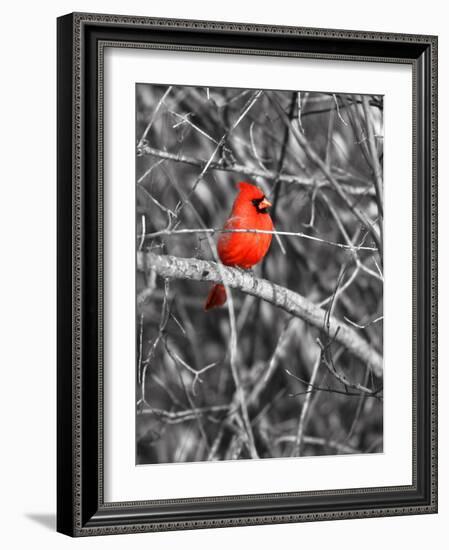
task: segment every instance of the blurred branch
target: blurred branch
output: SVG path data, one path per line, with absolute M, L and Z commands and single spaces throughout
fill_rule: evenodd
M 302 117 L 310 116 L 311 115 L 322 114 L 331 112 L 335 108 L 332 106 L 330 107 L 314 109 L 311 109 L 302 113 Z M 338 104 L 337 102 L 338 109 L 341 113 L 341 111 L 351 107 L 354 104 L 360 103 L 360 100 L 350 100 L 345 104 Z M 370 106 L 378 108 L 381 112 L 383 109 L 382 104 L 377 101 L 373 99 L 369 101 Z M 338 98 L 342 99 L 342 96 L 339 94 L 332 94 L 333 98 L 338 101 Z
M 260 178 L 308 187 L 314 186 L 332 188 L 328 181 L 317 182 L 315 178 L 303 178 L 293 175 L 279 174 L 275 171 L 259 169 L 240 164 L 226 162 L 222 160 L 209 162 L 197 159 L 197 158 L 179 154 L 176 154 L 150 147 L 147 143 L 143 143 L 138 146 L 137 152 L 139 156 L 146 155 L 153 156 L 157 158 L 178 162 L 198 167 L 204 171 L 204 168 L 215 170 L 231 172 L 254 178 Z M 347 194 L 358 196 L 358 195 L 369 196 L 373 196 L 374 192 L 365 186 L 354 186 L 340 183 L 338 184 Z
M 274 188 L 271 213 L 272 219 L 276 221 L 276 210 L 280 194 L 281 187 L 282 181 L 279 176 L 280 176 L 284 166 L 286 152 L 289 139 L 290 132 L 290 128 L 287 124 L 284 129 L 284 133 L 282 142 L 280 154 L 277 166 L 277 177 L 274 181 Z M 292 119 L 294 112 L 297 94 L 296 92 L 292 92 L 292 95 L 290 101 L 290 106 L 288 116 L 290 120 Z M 300 99 L 298 96 L 298 110 L 300 109 Z M 298 121 L 300 119 L 300 115 L 298 111 Z
M 383 190 L 382 171 L 379 160 L 375 139 L 375 134 L 369 106 L 369 102 L 367 96 L 363 94 L 362 101 L 366 122 L 369 150 L 371 158 L 371 166 L 373 171 L 374 183 L 376 191 L 379 213 L 383 218 Z
M 158 112 L 161 107 L 164 103 L 165 100 L 172 90 L 174 86 L 169 86 L 159 101 L 156 107 L 153 112 L 150 120 L 144 131 L 140 140 L 139 144 L 142 144 L 146 138 L 156 118 Z
M 198 419 L 198 415 L 204 415 L 221 412 L 226 412 L 231 409 L 231 405 L 214 405 L 216 406 L 199 407 L 192 409 L 187 409 L 179 411 L 168 411 L 163 409 L 148 407 L 143 408 L 137 411 L 137 415 L 153 415 L 162 419 L 171 424 L 175 424 Z
M 329 345 L 325 346 L 318 338 L 318 344 L 322 351 L 321 361 L 325 366 L 329 372 L 334 377 L 347 388 L 351 388 L 357 390 L 362 393 L 365 393 L 369 395 L 377 395 L 382 390 L 372 390 L 358 383 L 353 383 L 342 373 L 338 372 L 334 365 L 332 360 L 328 358 Z
M 344 317 L 347 322 L 353 326 L 360 329 L 365 329 L 381 321 L 383 321 L 384 317 L 383 315 L 381 316 L 375 318 L 375 319 L 364 324 L 359 324 L 353 321 L 347 317 L 346 316 Z
M 205 174 L 209 169 L 216 155 L 220 150 L 225 143 L 229 136 L 237 127 L 240 123 L 246 116 L 251 109 L 261 96 L 263 92 L 262 90 L 257 90 L 245 105 L 243 109 L 238 117 L 232 124 L 230 128 L 222 135 L 209 159 L 205 164 L 200 173 L 197 177 L 193 185 L 191 190 L 189 192 L 189 196 L 193 194 L 197 186 L 202 179 Z
M 178 367 L 177 371 L 177 372 L 182 389 L 192 411 L 194 411 L 198 427 L 199 432 L 203 440 L 208 453 L 209 453 L 210 449 L 208 438 L 201 414 L 197 413 L 197 408 L 195 403 L 193 397 L 188 390 L 184 382 L 183 377 Z M 174 361 L 176 366 L 178 366 L 178 361 L 170 354 L 166 338 L 164 340 L 165 347 L 167 352 Z
M 248 403 L 252 404 L 257 401 L 264 390 L 270 381 L 280 362 L 285 356 L 290 340 L 294 333 L 295 325 L 292 321 L 294 318 L 290 317 L 285 324 L 283 329 L 280 335 L 275 349 L 269 362 L 268 367 L 262 376 L 257 381 L 248 398 Z
M 340 108 L 336 94 L 333 94 L 333 98 L 334 100 L 337 113 L 338 117 L 342 123 L 346 126 L 348 125 L 347 121 L 342 117 L 341 113 Z M 334 112 L 333 110 L 332 112 Z
M 172 359 L 172 360 L 188 370 L 189 373 L 192 374 L 193 378 L 191 387 L 193 395 L 196 395 L 197 391 L 197 384 L 203 382 L 201 375 L 203 374 L 217 365 L 217 362 L 211 363 L 198 370 L 193 368 L 172 349 L 168 345 L 167 340 L 165 340 L 166 348 L 168 354 Z
M 349 453 L 353 454 L 356 453 L 360 453 L 360 451 L 348 445 L 339 443 L 335 441 L 331 440 L 327 440 L 323 438 L 310 436 L 304 436 L 303 439 L 304 443 L 311 445 L 315 445 L 332 448 L 340 452 Z M 286 442 L 290 443 L 295 441 L 296 436 L 290 435 L 286 435 L 280 437 L 276 439 L 275 444 L 278 444 Z
M 358 268 L 372 276 L 377 279 L 383 282 L 383 276 L 379 268 L 379 274 L 366 267 L 361 261 L 357 253 L 358 248 L 353 245 L 353 240 L 351 240 L 336 209 L 333 206 L 329 199 L 324 194 L 320 192 L 319 194 L 321 199 L 327 206 L 331 214 L 335 221 L 337 226 L 342 234 L 353 255 L 356 264 Z M 361 245 L 365 240 L 368 235 L 368 231 L 363 239 Z
M 321 362 L 321 353 L 318 353 L 317 357 L 313 366 L 312 375 L 310 378 L 309 384 L 307 387 L 308 392 L 307 392 L 305 400 L 301 410 L 301 413 L 299 417 L 298 428 L 294 442 L 292 456 L 301 456 L 301 450 L 304 437 L 304 432 L 306 428 L 307 420 L 307 415 L 309 411 L 310 404 L 312 400 L 313 390 L 312 392 Z
M 274 99 L 272 103 L 285 124 L 290 126 L 292 133 L 296 140 L 303 150 L 310 161 L 318 167 L 347 207 L 352 211 L 354 215 L 371 234 L 379 250 L 382 251 L 382 244 L 379 236 L 373 226 L 373 224 L 367 217 L 364 212 L 360 211 L 349 199 L 346 194 L 346 190 L 341 185 L 332 174 L 329 169 L 312 147 L 306 137 L 293 125 L 280 104 Z
M 304 403 L 301 411 L 296 437 L 294 441 L 294 445 L 292 453 L 292 457 L 301 456 L 301 449 L 305 430 L 307 421 L 307 417 L 313 393 L 312 390 L 314 386 L 316 378 L 321 362 L 321 353 L 318 353 L 313 369 L 309 384 L 307 389 L 310 390 L 306 395 Z
M 148 368 L 153 358 L 157 348 L 162 339 L 165 329 L 169 319 L 169 304 L 168 300 L 169 286 L 169 280 L 165 277 L 164 284 L 164 296 L 159 326 L 158 335 L 154 340 L 145 360 L 139 362 L 142 369 L 139 379 L 141 387 L 141 398 L 139 401 L 148 404 L 146 400 L 146 377 Z M 154 291 L 152 287 L 151 292 Z
M 218 144 L 217 140 L 216 140 L 208 134 L 202 129 L 193 123 L 189 120 L 190 113 L 187 115 L 181 115 L 171 110 L 170 113 L 174 116 L 181 119 L 181 122 L 179 122 L 172 127 L 175 128 L 182 124 L 186 124 L 190 126 L 199 133 L 205 137 L 210 141 L 216 144 Z
M 323 331 L 327 322 L 329 336 L 341 344 L 372 369 L 377 376 L 381 376 L 383 369 L 382 357 L 355 330 L 333 316 L 327 319 L 326 312 L 299 294 L 264 279 L 257 278 L 251 273 L 219 264 L 215 262 L 157 254 L 150 252 L 138 252 L 137 257 L 137 268 L 144 272 L 153 270 L 159 275 L 166 278 L 176 278 L 200 281 L 218 282 L 262 299 L 282 309 Z

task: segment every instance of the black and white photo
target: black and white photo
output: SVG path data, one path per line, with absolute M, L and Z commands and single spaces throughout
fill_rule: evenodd
M 136 464 L 374 453 L 383 452 L 383 97 L 378 95 L 216 88 L 138 83 L 136 87 L 136 247 L 137 251 L 136 340 Z

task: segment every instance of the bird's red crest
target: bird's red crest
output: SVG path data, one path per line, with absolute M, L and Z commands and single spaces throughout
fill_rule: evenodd
M 237 186 L 240 191 L 248 193 L 256 196 L 259 195 L 264 195 L 263 191 L 257 186 L 253 184 L 246 182 L 241 181 L 237 185 Z

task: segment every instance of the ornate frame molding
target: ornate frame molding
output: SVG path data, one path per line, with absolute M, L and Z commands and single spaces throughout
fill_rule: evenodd
M 77 13 L 58 19 L 58 531 L 75 536 L 186 529 L 428 513 L 437 512 L 437 38 L 433 36 L 274 26 Z M 414 418 L 414 481 L 413 486 L 302 493 L 273 494 L 216 498 L 114 503 L 104 503 L 102 472 L 102 285 L 102 200 L 103 56 L 104 46 L 149 48 L 259 55 L 290 56 L 413 64 L 414 149 L 413 162 L 414 184 Z M 296 502 L 285 506 L 285 510 L 297 506 L 297 511 L 276 513 L 261 512 L 259 503 L 297 498 L 313 500 L 310 510 Z M 98 318 L 94 342 L 88 334 L 93 321 L 86 318 L 86 302 L 95 298 Z M 221 517 L 203 517 L 193 509 L 193 505 L 222 505 Z M 97 415 L 95 430 L 87 429 L 83 420 L 88 411 Z M 418 400 L 418 376 L 428 400 L 428 409 Z M 94 105 L 97 115 L 89 128 L 85 112 Z M 177 44 L 176 30 L 192 41 L 202 44 Z M 95 246 L 87 247 L 84 237 L 87 231 L 96 241 Z M 265 48 L 256 48 L 251 41 L 264 37 Z M 163 31 L 155 42 L 151 31 Z M 330 40 L 339 52 L 329 53 Z M 424 314 L 424 319 L 417 322 L 417 311 Z M 172 43 L 162 41 L 172 32 Z M 172 509 L 164 516 L 159 507 Z M 134 41 L 129 38 L 137 30 L 139 36 Z M 95 363 L 94 374 L 85 369 Z M 326 506 L 320 501 L 324 496 L 330 504 Z M 248 42 L 249 47 L 242 47 L 240 42 Z M 68 124 L 73 130 L 67 137 Z M 143 41 L 142 31 L 149 36 Z M 332 510 L 332 502 L 340 503 Z M 384 502 L 377 495 L 383 492 Z

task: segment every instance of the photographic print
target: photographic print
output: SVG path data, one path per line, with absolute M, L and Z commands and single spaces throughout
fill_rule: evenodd
M 376 95 L 202 87 L 140 83 L 136 84 L 136 464 L 148 464 L 379 453 L 383 452 L 383 97 Z
M 101 14 L 73 13 L 58 17 L 57 232 L 58 295 L 57 530 L 72 537 L 436 513 L 437 509 L 437 188 L 438 38 L 434 36 Z

